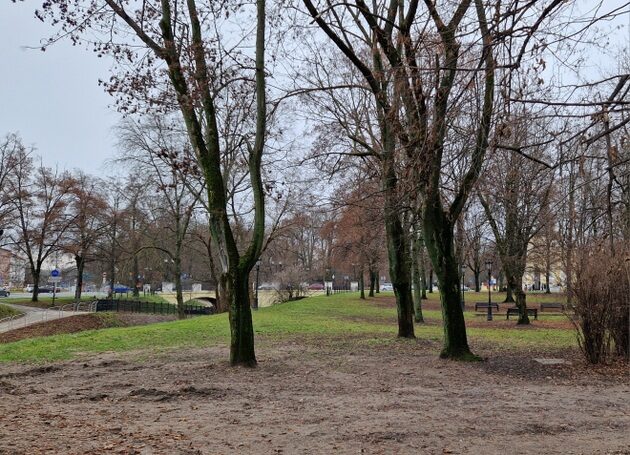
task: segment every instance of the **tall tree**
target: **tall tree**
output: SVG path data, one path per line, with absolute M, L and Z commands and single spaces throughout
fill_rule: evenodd
M 16 224 L 11 234 L 11 242 L 24 256 L 27 260 L 34 287 L 32 301 L 37 302 L 43 262 L 61 248 L 61 243 L 73 219 L 66 211 L 68 205 L 72 182 L 67 173 L 45 167 L 41 162 L 37 165 L 33 165 L 32 159 L 28 158 L 20 161 L 15 168 L 9 185 L 13 196 L 13 203 L 16 215 Z
M 150 197 L 147 202 L 151 228 L 145 231 L 142 244 L 138 242 L 134 247 L 134 264 L 137 263 L 138 252 L 149 247 L 167 254 L 167 261 L 172 262 L 179 318 L 185 318 L 182 281 L 184 248 L 195 209 L 199 206 L 199 202 L 205 188 L 194 176 L 188 175 L 188 167 L 180 166 L 172 157 L 190 156 L 190 149 L 187 139 L 160 118 L 153 118 L 143 122 L 125 122 L 120 128 L 122 154 L 119 160 L 127 165 L 131 161 L 138 183 L 145 188 L 151 188 L 159 197 Z M 155 228 L 162 231 L 162 235 L 156 235 Z M 132 223 L 137 223 L 135 214 L 132 218 Z M 135 207 L 137 202 L 130 205 Z
M 67 212 L 71 217 L 71 221 L 66 239 L 63 243 L 63 249 L 73 255 L 77 269 L 77 280 L 75 292 L 75 300 L 80 301 L 82 292 L 85 267 L 87 263 L 96 259 L 97 252 L 96 248 L 106 229 L 104 214 L 107 213 L 107 203 L 101 194 L 103 181 L 96 178 L 80 172 L 70 178 L 70 195 Z
M 138 64 L 132 74 L 113 78 L 108 87 L 112 92 L 122 93 L 136 101 L 140 100 L 167 106 L 174 92 L 195 158 L 195 165 L 205 180 L 210 231 L 220 256 L 222 293 L 229 302 L 231 338 L 230 359 L 232 364 L 254 366 L 256 362 L 248 283 L 249 275 L 261 252 L 265 231 L 264 192 L 261 171 L 267 120 L 265 53 L 266 0 L 257 0 L 255 6 L 256 25 L 254 41 L 255 55 L 250 57 L 223 54 L 224 50 L 234 46 L 223 46 L 220 19 L 230 14 L 232 5 L 210 5 L 192 0 L 163 0 L 159 2 L 125 3 L 114 0 L 104 0 L 100 8 L 86 9 L 79 3 L 70 5 L 64 0 L 56 0 L 44 3 L 39 15 L 61 25 L 63 32 L 78 40 L 87 30 L 109 36 L 109 31 L 124 26 L 124 31 L 136 37 L 124 43 L 105 38 L 95 45 L 99 52 L 110 53 L 120 62 L 130 60 Z M 221 97 L 226 88 L 241 83 L 241 89 L 256 97 L 255 114 L 249 116 L 254 131 L 241 137 L 245 150 L 243 158 L 247 164 L 254 210 L 251 240 L 246 248 L 239 250 L 228 211 L 226 195 L 226 171 L 222 166 L 221 132 L 219 126 L 222 104 L 231 100 Z M 170 88 L 156 97 L 155 92 L 161 84 L 156 59 L 166 65 Z M 147 59 L 144 50 L 136 51 L 139 41 L 153 54 Z M 234 7 L 245 15 L 248 4 Z M 227 70 L 228 63 L 235 60 L 239 63 Z M 253 67 L 253 77 L 244 69 Z M 246 34 L 240 40 L 249 40 Z M 253 79 L 253 84 L 244 82 Z

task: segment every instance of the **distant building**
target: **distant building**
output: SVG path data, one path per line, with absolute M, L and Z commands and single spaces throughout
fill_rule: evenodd
M 4 248 L 0 248 L 0 286 L 13 287 L 21 287 L 24 283 L 26 268 L 26 260 L 20 257 L 9 250 Z

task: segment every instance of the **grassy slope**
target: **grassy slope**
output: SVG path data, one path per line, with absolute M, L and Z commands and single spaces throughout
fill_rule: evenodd
M 10 303 L 43 308 L 53 307 L 53 301 L 52 294 L 47 293 L 38 295 L 38 302 L 32 302 L 30 298 L 14 297 L 6 298 L 2 300 Z M 145 302 L 169 303 L 159 295 L 153 295 L 141 296 L 137 299 L 136 299 L 130 294 L 128 298 L 123 296 L 121 300 L 138 300 Z M 71 303 L 75 301 L 74 297 L 56 297 L 55 300 L 54 306 L 65 305 L 63 304 Z M 89 293 L 84 293 L 82 296 L 81 301 L 90 301 L 94 300 L 94 295 Z
M 20 314 L 20 312 L 10 307 L 0 304 L 0 319 L 1 319 L 15 315 Z
M 153 351 L 184 346 L 199 347 L 229 343 L 229 328 L 226 314 L 222 314 L 138 327 L 114 328 L 25 340 L 0 346 L 0 362 L 15 361 L 41 361 L 67 359 L 93 352 L 143 350 Z M 383 301 L 360 301 L 356 294 L 344 294 L 329 297 L 319 296 L 258 310 L 254 314 L 255 332 L 275 339 L 290 336 L 336 336 L 348 334 L 364 337 L 366 341 L 378 339 L 394 339 L 396 332 L 396 311 L 394 307 L 384 305 Z M 571 330 L 538 328 L 531 330 L 496 328 L 469 328 L 468 333 L 474 345 L 475 339 L 507 349 L 516 347 L 561 348 L 575 345 L 575 336 Z M 418 326 L 415 333 L 419 338 L 441 340 L 440 311 L 425 311 L 425 316 L 431 324 Z M 475 315 L 467 313 L 467 319 L 475 318 Z

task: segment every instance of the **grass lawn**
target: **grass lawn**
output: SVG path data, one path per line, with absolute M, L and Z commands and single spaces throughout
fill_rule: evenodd
M 21 314 L 20 312 L 12 308 L 5 305 L 0 304 L 0 319 L 1 319 L 16 315 Z
M 89 353 L 130 351 L 134 350 L 157 351 L 185 346 L 198 347 L 229 343 L 229 330 L 227 313 L 143 326 L 114 328 L 23 340 L 17 342 L 0 345 L 0 362 L 50 361 L 75 358 Z M 381 293 L 379 297 L 362 302 L 356 293 L 330 296 L 318 296 L 261 309 L 254 312 L 254 328 L 257 335 L 273 339 L 319 336 L 352 336 L 360 338 L 367 343 L 395 343 L 397 334 L 396 311 L 393 301 L 393 293 Z M 574 331 L 566 326 L 554 327 L 553 316 L 543 316 L 539 322 L 528 328 L 516 328 L 514 321 L 499 320 L 488 324 L 473 312 L 467 311 L 468 334 L 472 346 L 491 346 L 497 350 L 533 349 L 542 351 L 567 348 L 576 346 Z M 417 338 L 440 342 L 442 338 L 441 315 L 437 305 L 438 294 L 434 293 L 427 302 L 424 313 L 427 323 L 415 326 Z

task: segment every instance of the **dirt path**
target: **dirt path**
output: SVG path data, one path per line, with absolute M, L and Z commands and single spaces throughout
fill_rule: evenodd
M 275 342 L 259 339 L 259 367 L 254 370 L 228 368 L 224 347 L 167 354 L 147 360 L 133 356 L 103 355 L 90 360 L 55 364 L 46 367 L 0 366 L 0 454 L 92 454 L 113 453 L 136 454 L 447 454 L 630 454 L 630 382 L 625 371 L 613 378 L 576 366 L 546 366 L 533 362 L 534 352 L 522 360 L 508 356 L 494 357 L 483 363 L 464 364 L 442 361 L 434 357 L 437 346 L 425 341 L 393 341 L 385 338 L 370 341 L 354 339 L 323 340 L 316 339 Z M 567 358 L 575 353 L 557 353 Z

